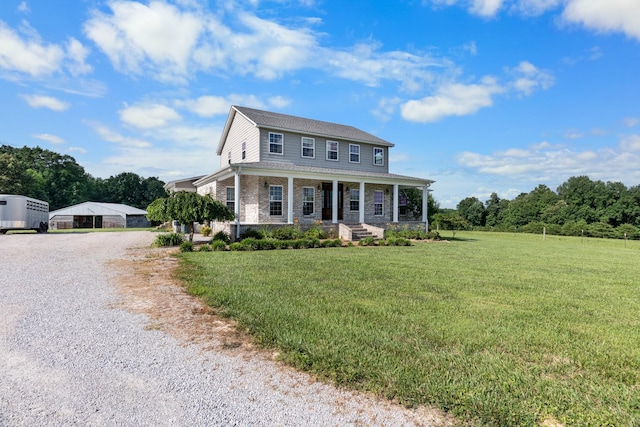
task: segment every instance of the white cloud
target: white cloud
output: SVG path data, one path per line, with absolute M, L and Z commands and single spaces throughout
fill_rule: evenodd
M 204 25 L 202 17 L 189 11 L 181 11 L 176 7 L 168 3 L 153 1 L 146 5 L 137 2 L 125 1 L 113 1 L 108 4 L 112 14 L 94 11 L 91 18 L 84 25 L 85 34 L 107 55 L 116 69 L 126 73 L 140 74 L 146 69 L 150 69 L 157 79 L 163 81 L 183 81 L 187 77 L 191 54 L 196 46 Z
M 268 99 L 268 103 L 272 106 L 277 108 L 280 109 L 284 108 L 288 106 L 292 103 L 291 99 L 281 96 L 273 96 Z
M 630 128 L 640 125 L 640 117 L 626 117 L 624 120 L 625 127 L 626 126 Z
M 478 84 L 471 84 L 467 85 L 455 83 L 441 86 L 434 95 L 425 97 L 419 100 L 411 100 L 402 105 L 401 110 L 402 115 L 406 120 L 416 122 L 434 122 L 448 116 L 462 116 L 476 113 L 479 109 L 492 106 L 494 95 L 504 92 L 504 88 L 492 77 L 486 77 Z
M 381 98 L 378 102 L 377 107 L 372 111 L 373 115 L 382 121 L 388 121 L 392 116 L 395 112 L 397 106 L 401 104 L 402 100 L 396 96 L 391 98 Z
M 604 147 L 597 150 L 578 150 L 549 145 L 541 145 L 531 146 L 525 149 L 515 148 L 488 154 L 469 152 L 462 152 L 457 156 L 456 161 L 461 167 L 471 169 L 485 175 L 495 175 L 511 181 L 525 181 L 530 182 L 553 181 L 553 184 L 558 185 L 571 176 L 587 175 L 594 179 L 628 182 L 635 185 L 640 179 L 640 170 L 636 167 L 640 160 L 640 135 L 629 135 L 621 138 L 617 148 Z
M 76 152 L 82 154 L 86 154 L 87 152 L 87 150 L 81 147 L 70 146 L 68 149 L 69 152 Z
M 45 133 L 43 134 L 33 134 L 32 137 L 55 144 L 62 144 L 65 140 L 55 135 Z
M 96 133 L 104 140 L 110 142 L 115 143 L 125 148 L 146 148 L 152 146 L 149 142 L 142 140 L 134 138 L 126 137 L 118 133 L 99 123 L 89 123 L 93 128 Z
M 31 95 L 22 95 L 22 98 L 33 108 L 48 108 L 54 111 L 60 112 L 64 111 L 69 108 L 69 104 L 66 103 L 56 98 L 47 96 Z
M 535 90 L 539 88 L 545 90 L 551 87 L 554 83 L 554 79 L 551 73 L 536 67 L 528 61 L 522 61 L 518 66 L 508 70 L 510 74 L 514 75 L 514 79 L 511 84 L 514 90 L 528 96 Z
M 33 77 L 41 76 L 51 74 L 59 71 L 65 55 L 63 50 L 60 46 L 42 43 L 42 41 L 32 35 L 27 40 L 23 40 L 17 33 L 10 28 L 2 21 L 0 21 L 0 67 L 8 71 L 27 74 Z
M 18 6 L 17 8 L 18 12 L 25 13 L 29 13 L 30 11 L 30 9 L 26 1 L 22 1 Z
M 640 6 L 635 0 L 569 0 L 562 14 L 562 18 L 568 22 L 581 24 L 590 29 L 600 32 L 622 32 L 628 36 L 640 40 Z
M 74 38 L 70 38 L 66 45 L 66 49 L 68 61 L 67 67 L 72 75 L 76 76 L 90 73 L 92 71 L 92 67 L 86 63 L 86 58 L 90 51 L 82 45 L 79 41 Z
M 171 122 L 181 120 L 181 116 L 173 109 L 162 104 L 150 103 L 145 103 L 132 106 L 127 106 L 123 109 L 119 111 L 119 115 L 122 122 L 141 129 L 147 129 L 163 127 Z
M 202 96 L 198 98 L 181 101 L 176 101 L 176 106 L 178 107 L 185 108 L 192 112 L 193 112 L 202 117 L 211 117 L 217 115 L 228 114 L 231 103 L 223 97 L 215 96 Z
M 503 0 L 473 0 L 470 8 L 470 12 L 484 17 L 491 17 L 495 15 L 501 7 L 503 3 Z

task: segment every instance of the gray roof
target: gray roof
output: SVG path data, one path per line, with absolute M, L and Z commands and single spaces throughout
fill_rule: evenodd
M 220 153 L 234 115 L 237 112 L 243 115 L 257 127 L 285 131 L 291 131 L 309 135 L 319 136 L 359 142 L 370 143 L 383 146 L 394 147 L 392 143 L 356 128 L 351 126 L 316 120 L 239 106 L 232 106 L 219 146 Z
M 56 215 L 90 216 L 99 215 L 117 215 L 121 216 L 134 215 L 147 215 L 146 211 L 123 204 L 96 202 L 86 202 L 56 210 L 50 212 L 50 218 Z

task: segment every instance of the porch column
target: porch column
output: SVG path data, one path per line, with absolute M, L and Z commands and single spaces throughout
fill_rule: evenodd
M 288 179 L 287 202 L 287 220 L 288 224 L 293 224 L 294 220 L 293 213 L 294 211 L 293 206 L 294 194 L 293 177 L 289 176 Z
M 236 217 L 236 239 L 240 239 L 240 195 L 241 189 L 240 184 L 241 186 L 240 174 L 238 170 L 234 177 L 234 187 L 235 185 L 234 194 L 234 213 Z
M 338 223 L 338 182 L 337 180 L 333 180 L 332 190 L 332 223 L 334 224 Z
M 428 196 L 429 190 L 427 186 L 423 186 L 422 197 L 422 207 L 423 215 L 422 219 L 425 224 L 425 229 L 428 234 L 429 229 L 428 214 Z
M 359 221 L 362 225 L 365 221 L 365 182 L 361 180 L 360 184 L 359 193 Z
M 393 187 L 393 221 L 391 222 L 397 223 L 398 221 L 399 202 L 399 198 L 398 189 L 399 189 L 398 184 L 394 184 Z

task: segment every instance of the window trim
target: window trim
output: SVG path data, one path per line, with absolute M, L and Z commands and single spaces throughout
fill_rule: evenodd
M 315 215 L 315 188 L 313 187 L 308 187 L 304 186 L 306 187 L 302 187 L 302 212 L 303 216 L 311 216 Z M 307 205 L 310 203 L 311 205 L 311 212 L 309 213 L 305 213 L 305 205 Z M 311 197 L 311 200 L 305 200 L 305 190 L 309 190 L 309 193 Z
M 339 142 L 335 141 L 327 140 L 326 143 L 326 160 L 338 162 L 339 160 Z M 329 153 L 335 151 L 336 155 L 336 156 L 335 160 L 329 157 Z M 336 149 L 334 150 L 330 150 L 330 148 L 332 144 L 336 144 Z
M 229 152 L 228 150 L 228 154 L 227 156 L 228 160 L 228 164 L 231 164 L 232 160 L 232 154 L 231 149 Z
M 284 134 L 280 133 L 273 132 L 269 132 L 268 135 L 269 146 L 268 149 L 269 154 L 284 156 Z M 272 142 L 272 135 L 275 135 L 273 136 L 279 135 L 281 139 L 280 143 L 276 143 Z M 272 151 L 272 145 L 275 146 L 280 146 L 281 148 L 280 153 Z
M 270 185 L 269 188 L 269 215 L 272 216 L 283 216 L 284 211 L 283 198 L 284 198 L 283 187 L 282 185 Z M 272 193 L 272 189 L 276 189 L 274 188 L 279 188 L 280 190 L 280 199 L 273 199 Z M 275 213 L 277 214 L 271 213 L 275 210 L 272 207 L 272 203 L 280 203 L 280 214 Z
M 349 144 L 349 163 L 355 163 L 359 164 L 360 162 L 360 145 L 358 144 Z M 352 156 L 354 155 L 357 155 L 357 162 L 356 160 L 352 160 Z M 353 153 L 352 150 L 352 148 L 357 148 L 357 153 Z
M 352 211 L 359 211 L 360 209 L 360 190 L 358 189 L 350 189 L 349 194 L 350 199 L 349 200 L 349 210 Z M 355 210 L 353 207 L 355 202 L 356 205 L 357 203 L 357 207 Z M 355 197 L 354 199 L 354 195 L 355 193 Z
M 306 137 L 302 136 L 304 137 L 301 137 L 301 158 L 306 158 L 315 159 L 315 138 Z M 305 156 L 304 154 L 305 148 L 305 142 L 307 142 L 307 143 L 311 142 L 311 148 L 306 148 L 307 150 L 311 150 L 313 155 L 309 156 Z
M 241 156 L 242 160 L 245 160 L 246 158 L 246 141 L 243 141 L 242 143 L 241 150 L 242 154 Z
M 376 166 L 384 166 L 384 148 L 380 147 L 373 147 L 373 165 Z M 381 162 L 379 165 L 376 161 L 376 151 L 379 150 L 381 154 L 380 159 L 381 157 Z
M 233 186 L 227 186 L 226 189 L 226 199 L 225 203 L 228 208 L 233 212 L 235 213 L 235 187 Z M 229 198 L 229 190 L 233 190 L 233 195 L 231 201 Z M 233 208 L 229 206 L 230 202 L 233 206 Z
M 384 216 L 384 191 L 382 190 L 375 190 L 374 193 L 374 205 L 373 203 L 374 209 L 374 216 Z M 376 202 L 376 196 L 377 194 L 381 194 L 381 198 L 382 200 L 380 203 Z M 381 209 L 381 213 L 377 214 L 376 211 L 376 205 L 380 205 Z

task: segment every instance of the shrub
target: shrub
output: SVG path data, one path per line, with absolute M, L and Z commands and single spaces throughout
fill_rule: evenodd
M 193 242 L 187 241 L 183 241 L 179 246 L 180 253 L 181 252 L 193 252 L 194 248 L 194 246 Z
M 327 239 L 322 242 L 321 247 L 341 247 L 342 245 L 342 241 L 339 239 Z
M 276 248 L 275 244 L 274 242 L 278 240 L 270 239 L 260 239 L 262 240 L 257 240 L 252 244 L 252 248 L 256 250 L 271 250 Z
M 285 226 L 287 227 L 282 227 L 275 230 L 271 233 L 272 237 L 279 240 L 289 240 L 298 239 L 303 236 L 302 232 L 297 228 L 292 226 Z
M 430 240 L 434 240 L 438 241 L 441 240 L 441 237 L 437 231 L 428 231 L 430 232 L 426 233 L 426 238 Z
M 226 244 L 224 241 L 220 240 L 213 240 L 210 245 L 211 249 L 214 251 L 225 251 L 226 249 Z
M 232 251 L 242 251 L 246 250 L 245 244 L 244 246 L 242 243 L 243 242 L 234 242 L 229 245 L 229 249 Z
M 177 246 L 181 244 L 184 240 L 183 235 L 179 233 L 175 233 L 164 233 L 160 234 L 155 238 L 154 242 L 154 246 L 164 247 L 173 246 Z
M 410 240 L 400 237 L 390 237 L 385 240 L 381 241 L 380 244 L 386 246 L 411 246 L 411 244 Z
M 227 233 L 224 231 L 219 231 L 214 234 L 212 241 L 219 241 L 223 242 L 227 244 L 231 243 L 231 236 Z
M 371 246 L 375 245 L 375 238 L 371 236 L 369 236 L 364 239 L 360 240 L 358 244 L 360 246 Z
M 200 229 L 202 236 L 207 237 L 211 236 L 212 230 L 210 226 L 203 225 Z
M 204 245 L 200 245 L 198 249 L 198 252 L 209 252 L 213 250 L 209 244 L 202 244 Z
M 240 234 L 240 239 L 243 240 L 248 238 L 259 239 L 263 238 L 263 234 L 259 231 L 249 228 Z
M 322 239 L 326 238 L 326 232 L 321 228 L 317 226 L 314 226 L 305 231 L 304 236 L 305 238 L 309 238 Z

